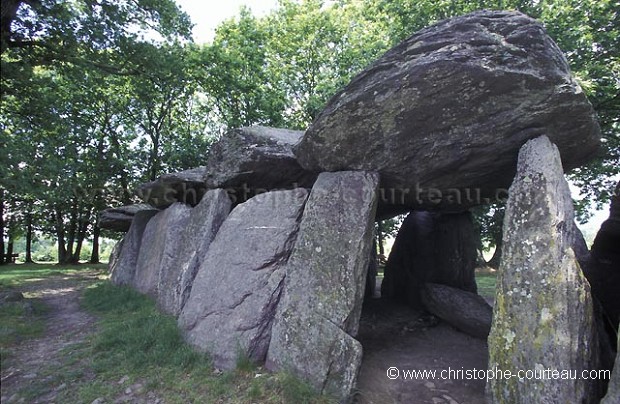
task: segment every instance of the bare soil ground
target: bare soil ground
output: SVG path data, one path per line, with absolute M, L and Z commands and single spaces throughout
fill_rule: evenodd
M 415 403 L 420 404 L 481 404 L 485 402 L 484 396 L 485 380 L 444 380 L 440 378 L 442 370 L 486 369 L 488 360 L 487 345 L 485 341 L 471 337 L 441 322 L 437 324 L 428 317 L 407 307 L 390 304 L 378 299 L 367 302 L 363 310 L 358 337 L 365 352 L 358 382 L 358 397 L 357 402 L 367 404 Z M 436 371 L 436 378 L 421 378 L 412 380 L 403 373 L 410 370 L 423 371 Z M 388 377 L 388 369 L 394 367 L 400 372 L 391 374 L 401 376 L 393 380 Z
M 44 335 L 39 338 L 25 341 L 13 348 L 8 359 L 6 368 L 1 369 L 1 403 L 17 402 L 42 403 L 54 402 L 58 393 L 67 386 L 53 386 L 53 370 L 61 365 L 68 349 L 72 346 L 83 342 L 94 330 L 95 318 L 80 308 L 79 301 L 83 289 L 98 279 L 99 271 L 91 270 L 72 274 L 51 276 L 40 279 L 35 279 L 19 289 L 28 298 L 38 298 L 49 307 Z M 40 387 L 47 378 L 50 382 L 49 390 L 39 391 Z M 27 399 L 19 395 L 24 393 L 37 396 Z M 28 391 L 36 385 L 37 391 Z

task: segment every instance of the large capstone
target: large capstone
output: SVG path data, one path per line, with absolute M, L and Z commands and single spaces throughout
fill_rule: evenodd
M 356 77 L 329 101 L 294 150 L 302 166 L 311 171 L 368 170 L 381 173 L 382 205 L 406 205 L 412 208 L 453 208 L 461 211 L 464 207 L 502 199 L 514 176 L 518 150 L 528 140 L 546 134 L 559 148 L 566 169 L 578 166 L 594 155 L 599 145 L 600 131 L 593 109 L 579 85 L 572 77 L 565 57 L 540 23 L 518 12 L 498 11 L 480 11 L 444 21 L 418 32 L 389 51 Z
M 157 301 L 159 306 L 164 312 L 175 315 L 179 314 L 189 296 L 193 282 L 200 265 L 204 260 L 211 244 L 220 227 L 230 212 L 231 202 L 225 190 L 209 190 L 198 205 L 191 210 L 186 226 L 178 236 L 179 242 L 175 260 L 167 260 L 161 269 Z
M 584 277 L 572 248 L 574 215 L 570 191 L 564 176 L 559 152 L 546 136 L 541 136 L 525 144 L 519 154 L 516 176 L 510 190 L 503 226 L 504 249 L 498 277 L 492 329 L 488 339 L 489 349 L 489 369 L 494 370 L 573 371 L 580 376 L 582 371 L 596 369 L 598 356 L 592 300 L 589 285 Z M 490 401 L 496 403 L 597 403 L 597 382 L 580 378 L 568 380 L 533 378 L 526 383 L 514 378 L 493 378 L 487 385 Z
M 140 292 L 156 298 L 162 287 L 172 287 L 171 283 L 166 280 L 167 274 L 163 272 L 179 264 L 177 252 L 180 246 L 180 236 L 188 221 L 191 210 L 190 206 L 180 203 L 175 203 L 168 208 L 156 214 L 149 222 L 144 231 L 133 282 L 133 286 Z M 161 285 L 162 280 L 166 281 Z
M 164 174 L 154 181 L 140 185 L 135 193 L 146 203 L 161 209 L 163 209 L 175 203 L 179 202 L 193 206 L 197 205 L 206 191 L 206 186 L 204 182 L 204 177 L 207 169 L 204 166 L 175 173 Z
M 152 217 L 156 215 L 158 211 L 154 210 L 143 210 L 135 214 L 130 227 L 122 242 L 120 249 L 117 253 L 118 255 L 110 261 L 111 280 L 114 284 L 121 285 L 133 285 L 134 276 L 141 247 L 143 234 L 148 223 Z
M 477 291 L 475 279 L 475 271 L 477 255 L 477 243 L 471 214 L 467 212 L 454 214 L 414 211 L 407 216 L 400 228 L 385 267 L 385 277 L 381 286 L 381 296 L 417 308 L 421 308 L 421 291 L 425 283 L 434 283 L 446 285 L 473 293 Z
M 308 381 L 317 389 L 343 399 L 347 397 L 355 385 L 362 357 L 362 346 L 352 337 L 357 334 L 372 240 L 377 197 L 378 174 L 366 172 L 321 173 L 312 189 L 303 215 L 297 241 L 287 265 L 284 293 L 276 314 L 267 360 L 267 368 L 291 371 Z
M 276 191 L 256 196 L 235 208 L 220 228 L 201 265 L 192 286 L 190 296 L 179 317 L 179 325 L 189 343 L 200 350 L 209 352 L 217 367 L 231 369 L 235 367 L 238 359 L 247 358 L 255 362 L 264 362 L 271 335 L 271 327 L 282 288 L 286 264 L 294 244 L 307 194 L 305 188 L 286 191 Z
M 220 188 L 227 189 L 234 202 L 239 203 L 245 201 L 254 195 L 265 191 L 281 189 L 288 189 L 300 187 L 311 188 L 317 174 L 306 171 L 299 164 L 292 151 L 292 146 L 299 141 L 304 132 L 259 126 L 232 129 L 210 148 L 205 180 L 207 186 L 211 188 Z
M 158 211 L 153 206 L 146 204 L 134 204 L 115 208 L 108 208 L 100 213 L 98 224 L 100 228 L 120 232 L 128 232 L 134 217 L 139 211 L 150 210 Z

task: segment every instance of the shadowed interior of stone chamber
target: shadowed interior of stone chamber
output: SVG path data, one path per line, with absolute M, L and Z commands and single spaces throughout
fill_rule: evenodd
M 487 279 L 494 279 L 494 270 L 486 265 L 480 250 L 481 243 L 470 212 L 448 213 L 414 210 L 393 217 L 377 216 L 373 245 L 369 259 L 363 307 L 357 339 L 362 343 L 364 353 L 358 383 L 358 402 L 378 402 L 391 399 L 400 402 L 451 402 L 484 402 L 485 380 L 459 380 L 466 370 L 486 369 L 488 360 L 486 339 L 491 325 L 493 296 L 492 289 L 483 288 L 483 296 L 479 296 L 476 281 L 476 272 L 487 275 Z M 412 372 L 434 372 L 437 376 L 436 381 L 428 377 L 405 381 L 404 375 L 414 376 Z M 440 381 L 441 372 L 450 377 Z

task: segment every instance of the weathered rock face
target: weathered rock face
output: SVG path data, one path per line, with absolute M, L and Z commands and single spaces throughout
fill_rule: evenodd
M 358 172 L 321 173 L 312 190 L 304 212 L 297 241 L 287 265 L 284 292 L 275 317 L 266 365 L 270 369 L 286 369 L 292 371 L 312 384 L 319 390 L 330 393 L 340 398 L 346 398 L 354 387 L 362 357 L 361 344 L 352 337 L 357 333 L 372 241 L 373 228 L 377 199 L 378 174 L 374 173 Z
M 285 266 L 296 238 L 300 219 L 307 196 L 307 191 L 302 189 L 287 191 L 277 191 L 259 195 L 236 207 L 223 224 L 211 245 L 197 274 L 188 300 L 179 316 L 179 324 L 188 342 L 203 351 L 208 351 L 218 367 L 228 369 L 234 368 L 239 354 L 245 355 L 255 362 L 264 362 L 271 334 L 271 327 L 275 311 L 280 298 L 285 271 Z
M 231 202 L 225 190 L 211 190 L 206 193 L 201 201 L 191 212 L 186 226 L 179 235 L 178 249 L 175 253 L 176 259 L 167 261 L 168 267 L 162 265 L 157 302 L 159 306 L 164 312 L 175 315 L 179 314 L 189 296 L 193 282 L 200 265 L 205 258 L 211 244 L 220 227 L 230 212 Z
M 220 188 L 227 189 L 236 203 L 243 202 L 256 194 L 270 190 L 301 187 L 310 188 L 318 175 L 302 169 L 292 151 L 292 146 L 300 140 L 304 132 L 258 126 L 253 126 L 232 130 L 211 148 L 205 177 L 205 181 L 210 188 Z
M 101 212 L 98 223 L 101 228 L 121 232 L 127 232 L 136 213 L 145 210 L 151 210 L 158 211 L 153 206 L 146 204 L 134 204 L 132 205 L 124 206 L 116 208 L 109 208 Z
M 616 330 L 620 321 L 620 300 L 618 296 L 620 289 L 620 182 L 616 185 L 615 194 L 612 198 L 609 218 L 602 225 L 594 240 L 591 251 L 591 257 L 586 275 L 591 285 L 593 294 L 601 303 L 612 332 Z
M 518 12 L 496 11 L 481 11 L 441 22 L 415 34 L 388 52 L 355 78 L 339 93 L 332 98 L 293 151 L 303 167 L 313 171 L 364 170 L 379 171 L 388 204 L 409 206 L 418 209 L 456 206 L 456 210 L 505 197 L 501 189 L 509 186 L 514 175 L 518 150 L 528 140 L 546 133 L 560 149 L 565 168 L 576 167 L 594 155 L 599 145 L 600 131 L 591 106 L 580 87 L 571 77 L 568 65 L 561 51 L 538 22 Z
M 620 403 L 620 330 L 619 328 L 617 333 L 618 337 L 618 342 L 617 353 L 616 358 L 611 377 L 609 381 L 608 389 L 606 394 L 600 404 L 616 404 Z
M 156 214 L 145 227 L 132 285 L 140 292 L 156 298 L 163 287 L 171 287 L 171 282 L 167 277 L 168 273 L 162 272 L 171 268 L 175 265 L 179 265 L 177 253 L 179 249 L 180 236 L 188 221 L 191 210 L 190 206 L 177 202 L 168 208 Z
M 474 293 L 478 290 L 475 281 L 475 272 L 477 252 L 474 228 L 470 213 L 450 214 L 440 214 L 421 211 L 414 211 L 409 214 L 401 226 L 387 262 L 381 292 L 382 296 L 418 308 L 422 307 L 421 290 L 425 283 L 438 283 Z
M 142 184 L 135 193 L 146 203 L 152 205 L 160 209 L 163 209 L 177 202 L 188 204 L 192 206 L 197 205 L 206 191 L 206 186 L 204 182 L 204 177 L 207 169 L 203 166 L 197 168 L 175 173 L 171 173 L 163 175 L 156 180 L 148 183 Z
M 111 280 L 114 284 L 121 285 L 132 285 L 134 277 L 144 231 L 148 223 L 157 212 L 152 210 L 146 210 L 136 213 L 127 234 L 124 237 L 118 258 L 110 263 Z
M 582 370 L 596 369 L 597 347 L 592 302 L 589 285 L 583 276 L 572 248 L 574 213 L 568 185 L 563 175 L 559 152 L 547 137 L 543 136 L 527 142 L 520 151 L 516 177 L 511 187 L 504 222 L 504 246 L 497 287 L 493 323 L 489 339 L 489 369 L 574 370 L 579 376 Z M 491 403 L 539 403 L 554 402 L 589 403 L 597 401 L 596 385 L 587 380 L 532 380 L 522 383 L 517 378 L 491 380 L 486 386 Z
M 486 340 L 491 328 L 493 309 L 480 295 L 444 285 L 427 283 L 422 290 L 422 302 L 428 311 L 438 317 L 460 330 L 472 336 Z
M 110 255 L 109 260 L 109 272 L 112 273 L 116 271 L 116 268 L 119 262 L 123 244 L 124 242 L 124 238 L 121 238 L 115 245 Z

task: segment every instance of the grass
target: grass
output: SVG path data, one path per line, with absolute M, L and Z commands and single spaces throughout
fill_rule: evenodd
M 41 380 L 33 382 L 21 396 L 30 401 L 62 384 L 69 386 L 58 393 L 57 402 L 90 403 L 99 397 L 110 403 L 124 396 L 126 389 L 140 387 L 139 397 L 149 402 L 158 397 L 167 403 L 295 403 L 318 404 L 336 402 L 328 397 L 317 394 L 312 387 L 288 373 L 269 373 L 240 354 L 235 371 L 222 372 L 215 370 L 207 356 L 197 352 L 184 342 L 173 317 L 159 313 L 153 301 L 130 288 L 114 286 L 108 281 L 99 281 L 85 291 L 82 301 L 83 308 L 98 317 L 97 330 L 87 342 L 67 347 L 62 366 L 40 370 Z M 36 299 L 25 299 L 29 304 L 19 303 L 0 305 L 0 342 L 3 363 L 11 345 L 21 340 L 41 336 L 44 329 L 46 308 Z M 0 290 L 10 290 L 33 280 L 53 275 L 71 274 L 84 269 L 100 268 L 100 266 L 59 267 L 52 265 L 19 265 L 0 266 Z M 495 272 L 476 272 L 479 293 L 484 296 L 494 296 Z
M 497 273 L 489 271 L 481 271 L 477 272 L 475 276 L 478 290 L 478 294 L 484 297 L 495 298 L 495 293 L 496 281 Z
M 107 401 L 112 401 L 122 396 L 127 387 L 139 383 L 146 394 L 163 399 L 167 403 L 207 402 L 218 403 L 329 403 L 333 401 L 314 392 L 311 387 L 288 374 L 270 374 L 240 355 L 236 371 L 221 372 L 214 369 L 208 357 L 194 350 L 184 342 L 173 317 L 159 313 L 153 301 L 129 288 L 114 286 L 105 280 L 86 290 L 82 304 L 84 308 L 99 317 L 99 328 L 90 341 L 68 360 L 55 384 L 69 383 L 73 387 L 62 392 L 57 398 L 62 402 L 91 402 L 100 397 Z M 69 369 L 88 368 L 80 375 L 75 372 L 73 377 L 69 377 Z
M 45 328 L 45 316 L 48 311 L 47 307 L 37 299 L 26 299 L 21 301 L 5 303 L 0 305 L 0 367 L 6 368 L 7 361 L 11 356 L 11 347 L 20 342 L 43 335 Z
M 29 293 L 24 293 L 26 299 L 15 302 L 7 302 L 0 304 L 0 348 L 1 364 L 3 368 L 7 365 L 7 361 L 11 356 L 12 346 L 26 340 L 42 336 L 45 330 L 46 315 L 49 309 L 39 298 L 32 298 Z M 77 272 L 84 269 L 100 268 L 105 265 L 87 266 L 77 266 L 62 268 L 49 264 L 11 264 L 0 266 L 0 298 L 12 291 L 20 291 L 21 287 L 28 283 L 55 275 L 64 275 Z
M 71 266 L 65 266 L 61 267 L 52 263 L 35 263 L 33 264 L 11 264 L 0 266 L 0 290 L 8 288 L 14 288 L 26 283 L 51 276 L 60 275 L 67 275 L 77 273 L 84 270 L 93 269 L 102 269 L 107 268 L 107 264 L 82 264 Z

